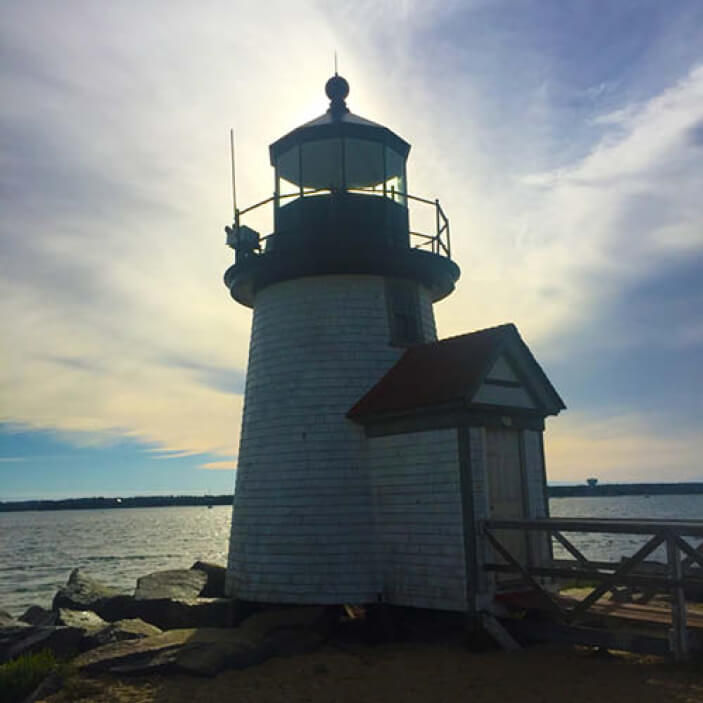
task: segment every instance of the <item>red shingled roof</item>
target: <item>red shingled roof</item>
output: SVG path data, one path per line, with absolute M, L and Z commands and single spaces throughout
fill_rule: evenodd
M 555 398 L 555 406 L 565 407 L 551 384 L 522 340 L 514 324 L 506 324 L 426 344 L 410 347 L 384 377 L 359 400 L 346 415 L 352 419 L 392 412 L 400 412 L 422 407 L 461 401 L 478 388 L 506 343 L 519 345 L 536 368 L 536 371 Z

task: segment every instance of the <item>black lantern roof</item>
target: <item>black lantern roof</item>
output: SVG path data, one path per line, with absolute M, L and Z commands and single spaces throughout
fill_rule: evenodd
M 296 128 L 269 146 L 271 166 L 275 166 L 277 157 L 297 145 L 310 141 L 340 137 L 351 137 L 380 143 L 392 149 L 406 160 L 411 145 L 386 127 L 349 112 L 345 102 L 349 89 L 347 81 L 336 74 L 326 82 L 325 91 L 330 100 L 330 106 L 325 114 Z

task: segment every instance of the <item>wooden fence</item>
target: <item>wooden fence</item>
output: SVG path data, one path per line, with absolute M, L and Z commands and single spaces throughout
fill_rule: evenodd
M 642 589 L 646 601 L 656 594 L 669 594 L 671 599 L 671 630 L 669 636 L 670 647 L 675 659 L 684 659 L 690 654 L 691 644 L 687 629 L 686 601 L 684 591 L 688 587 L 703 587 L 703 553 L 700 549 L 703 541 L 695 549 L 686 538 L 703 539 L 703 521 L 544 518 L 531 520 L 488 520 L 481 523 L 481 531 L 487 548 L 483 569 L 490 572 L 514 574 L 538 593 L 547 608 L 563 623 L 574 624 L 579 622 L 602 596 L 621 587 Z M 586 557 L 564 533 L 575 534 L 598 533 L 640 535 L 646 537 L 646 543 L 630 557 L 618 562 L 595 561 Z M 544 563 L 526 563 L 506 546 L 499 533 L 518 530 L 525 534 L 542 533 L 559 543 L 573 559 L 555 561 L 551 559 Z M 578 580 L 598 583 L 584 599 L 570 607 L 544 584 L 548 578 L 564 581 Z M 644 561 L 663 545 L 666 551 L 666 566 L 661 569 L 644 569 Z

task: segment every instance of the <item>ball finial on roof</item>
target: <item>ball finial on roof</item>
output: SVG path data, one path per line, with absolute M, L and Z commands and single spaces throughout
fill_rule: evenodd
M 348 112 L 345 100 L 349 93 L 349 83 L 342 77 L 335 73 L 327 82 L 325 86 L 325 91 L 327 96 L 330 100 L 330 110 L 333 115 Z

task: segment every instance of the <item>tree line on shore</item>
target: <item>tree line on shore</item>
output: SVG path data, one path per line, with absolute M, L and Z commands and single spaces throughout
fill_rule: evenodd
M 0 501 L 0 512 L 90 509 L 109 509 L 149 507 L 232 505 L 232 494 L 198 496 L 190 495 L 174 495 L 119 497 L 91 497 L 48 500 Z M 680 495 L 703 494 L 703 482 L 697 483 L 638 483 L 626 484 L 622 483 L 587 485 L 570 485 L 548 486 L 548 497 L 583 497 L 645 495 Z

